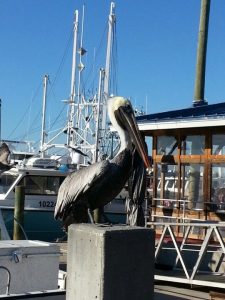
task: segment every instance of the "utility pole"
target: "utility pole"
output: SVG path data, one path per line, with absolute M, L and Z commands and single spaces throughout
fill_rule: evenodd
M 201 3 L 200 22 L 199 26 L 198 43 L 197 54 L 196 75 L 195 83 L 194 100 L 194 105 L 196 106 L 204 104 L 208 104 L 207 103 L 204 98 L 205 82 L 205 76 L 206 60 L 207 46 L 208 28 L 209 22 L 210 4 L 211 0 L 202 0 Z

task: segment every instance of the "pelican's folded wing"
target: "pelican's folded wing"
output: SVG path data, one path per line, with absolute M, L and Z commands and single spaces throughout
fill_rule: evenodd
M 55 210 L 55 217 L 56 219 L 60 218 L 61 219 L 64 214 L 65 210 L 66 210 L 73 204 L 80 200 L 79 199 L 84 197 L 85 193 L 88 193 L 89 189 L 93 187 L 96 183 L 100 182 L 102 177 L 109 165 L 109 163 L 106 159 L 102 161 L 94 164 L 83 168 L 68 175 L 61 185 L 59 191 L 56 205 Z

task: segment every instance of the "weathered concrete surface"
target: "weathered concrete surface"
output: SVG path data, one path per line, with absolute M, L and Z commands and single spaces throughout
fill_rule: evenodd
M 66 300 L 90 300 L 94 299 L 103 300 L 148 300 L 154 298 L 154 287 L 153 283 L 154 277 L 154 254 L 155 250 L 154 245 L 155 238 L 153 230 L 139 227 L 117 226 L 104 226 L 88 224 L 79 224 L 69 226 L 67 266 L 67 283 Z
M 0 242 L 0 295 L 5 294 L 7 289 L 8 277 L 9 272 L 11 276 L 9 291 L 10 294 L 19 294 L 35 292 L 46 290 L 53 290 L 57 289 L 58 285 L 59 252 L 59 248 L 57 245 L 45 242 L 25 240 L 9 240 Z

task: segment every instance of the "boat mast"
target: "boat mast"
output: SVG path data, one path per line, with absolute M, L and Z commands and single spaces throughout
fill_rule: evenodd
M 41 140 L 40 144 L 41 156 L 43 159 L 44 155 L 44 146 L 46 133 L 45 130 L 45 123 L 46 107 L 46 103 L 47 91 L 48 75 L 45 75 L 44 78 L 44 84 L 43 99 L 42 116 L 41 134 Z
M 102 129 L 105 130 L 106 128 L 107 105 L 107 101 L 109 97 L 109 91 L 110 71 L 110 66 L 112 50 L 113 40 L 113 31 L 115 23 L 116 18 L 115 17 L 115 3 L 113 2 L 111 2 L 109 18 L 108 19 L 108 30 L 107 49 L 106 55 L 105 70 L 104 88 L 103 93 L 104 91 L 104 103 L 102 115 Z
M 98 92 L 87 98 L 82 92 L 81 85 L 81 77 L 84 66 L 82 60 L 82 56 L 87 52 L 83 47 L 83 35 L 84 13 L 84 8 L 83 6 L 82 31 L 80 37 L 80 44 L 78 50 L 78 10 L 75 11 L 74 32 L 72 66 L 71 87 L 69 100 L 64 100 L 64 102 L 69 104 L 68 113 L 68 119 L 64 128 L 54 137 L 45 144 L 45 149 L 59 146 L 56 144 L 51 144 L 61 133 L 66 132 L 67 134 L 67 138 L 66 145 L 78 148 L 84 155 L 80 154 L 82 163 L 86 164 L 97 160 L 99 155 L 106 155 L 108 144 L 108 136 L 109 132 L 106 119 L 107 103 L 107 99 L 109 95 L 109 88 L 110 66 L 113 37 L 113 26 L 115 21 L 114 9 L 115 5 L 112 1 L 110 8 L 109 25 L 106 60 L 106 71 L 101 68 L 99 79 Z M 107 77 L 108 82 L 105 85 L 105 72 Z M 79 54 L 79 61 L 77 61 L 78 56 Z
M 76 77 L 76 62 L 77 50 L 78 30 L 78 10 L 75 11 L 74 31 L 73 53 L 72 61 L 72 65 L 71 84 L 70 97 L 69 106 L 69 117 L 68 121 L 67 138 L 67 144 L 69 145 L 73 145 L 74 143 L 74 126 L 75 106 L 76 87 L 75 83 Z
M 84 69 L 84 65 L 82 61 L 82 57 L 86 52 L 86 51 L 83 47 L 83 41 L 84 23 L 84 10 L 85 6 L 83 4 L 82 15 L 81 29 L 80 40 L 80 46 L 78 50 L 79 58 L 78 70 L 78 74 L 77 93 L 77 113 L 76 124 L 76 128 L 80 127 L 80 121 L 81 123 L 80 117 L 81 119 L 80 112 L 80 104 L 82 104 L 82 97 L 80 89 L 81 87 L 81 74 Z
M 99 139 L 100 137 L 100 112 L 102 100 L 102 87 L 104 83 L 105 70 L 104 69 L 100 69 L 99 82 L 98 90 L 97 103 L 97 109 L 96 126 L 96 131 L 95 135 L 96 139 L 95 144 L 94 158 L 94 162 L 96 162 L 98 161 L 98 157 L 100 141 Z

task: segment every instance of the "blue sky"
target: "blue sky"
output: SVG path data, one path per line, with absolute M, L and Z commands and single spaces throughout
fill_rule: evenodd
M 2 101 L 2 139 L 24 139 L 31 140 L 39 138 L 41 121 L 40 116 L 42 101 L 42 81 L 44 74 L 49 74 L 50 80 L 47 114 L 47 124 L 51 124 L 64 106 L 61 100 L 69 98 L 70 86 L 72 51 L 72 42 L 71 35 L 75 8 L 81 12 L 84 1 L 78 0 L 0 0 L 0 97 Z M 134 105 L 151 113 L 188 107 L 192 105 L 194 90 L 196 55 L 201 0 L 117 0 L 116 5 L 116 40 L 117 50 L 115 58 L 116 66 L 117 90 L 118 94 L 131 98 Z M 225 0 L 212 0 L 211 5 L 208 42 L 206 77 L 205 99 L 210 103 L 223 102 L 225 97 Z M 104 67 L 107 26 L 107 21 L 111 0 L 85 0 L 84 48 L 88 51 L 84 61 L 86 68 L 84 79 L 86 86 L 90 91 L 97 87 L 98 69 Z M 55 125 L 56 130 L 65 120 L 60 120 Z M 96 54 L 96 59 L 94 69 L 93 64 L 94 50 Z

